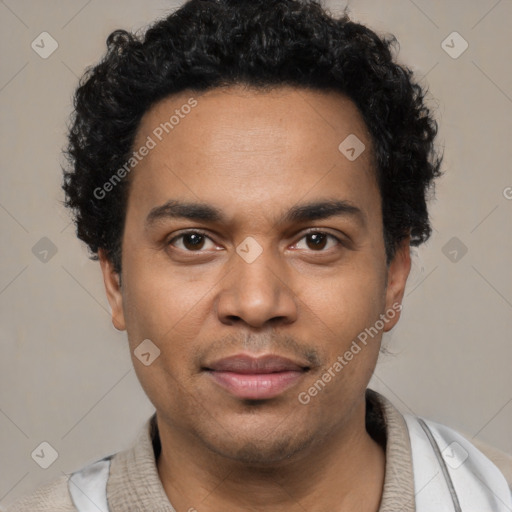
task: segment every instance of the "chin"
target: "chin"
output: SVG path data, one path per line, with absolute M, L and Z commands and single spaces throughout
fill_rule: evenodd
M 252 466 L 261 468 L 270 466 L 287 461 L 311 447 L 315 439 L 313 434 L 307 435 L 303 432 L 292 436 L 290 432 L 255 432 L 245 433 L 239 432 L 232 435 L 228 432 L 224 431 L 212 439 L 210 434 L 207 438 L 200 439 L 209 449 L 216 454 L 240 463 L 246 466 Z M 274 430 L 278 430 L 277 426 Z

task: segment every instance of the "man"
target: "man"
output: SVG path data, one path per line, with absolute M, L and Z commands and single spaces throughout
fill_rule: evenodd
M 512 502 L 506 480 L 498 468 L 471 444 L 448 427 L 400 413 L 387 399 L 367 388 L 378 357 L 382 334 L 397 324 L 410 265 L 410 246 L 422 244 L 431 234 L 425 198 L 439 171 L 442 157 L 433 151 L 437 126 L 410 71 L 393 60 L 392 43 L 346 17 L 333 19 L 317 3 L 294 0 L 250 1 L 191 1 L 150 28 L 142 39 L 120 30 L 109 35 L 106 59 L 88 71 L 76 93 L 74 122 L 69 134 L 69 163 L 64 182 L 67 205 L 74 211 L 78 235 L 100 261 L 115 328 L 127 331 L 135 372 L 156 410 L 132 448 L 101 459 L 19 501 L 11 511 L 267 511 L 512 511 Z M 461 464 L 447 463 L 445 450 Z

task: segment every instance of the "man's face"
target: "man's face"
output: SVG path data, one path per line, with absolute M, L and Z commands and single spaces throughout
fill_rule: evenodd
M 353 435 L 364 420 L 364 393 L 378 357 L 381 333 L 375 335 L 336 372 L 331 368 L 348 351 L 358 336 L 401 300 L 409 268 L 408 247 L 400 249 L 389 268 L 386 264 L 380 197 L 372 161 L 373 148 L 365 124 L 353 103 L 339 94 L 280 88 L 266 94 L 233 87 L 199 94 L 183 93 L 166 99 L 153 106 L 142 119 L 134 145 L 134 151 L 148 143 L 148 135 L 156 144 L 132 171 L 122 248 L 122 277 L 120 289 L 104 256 L 101 261 L 116 327 L 127 330 L 135 370 L 165 429 L 220 454 L 243 462 L 266 463 L 284 459 L 337 432 Z M 133 352 L 147 338 L 160 349 L 160 355 L 146 367 Z M 200 203 L 216 210 L 219 218 L 207 217 L 207 208 L 177 212 L 194 214 L 193 218 L 177 216 L 171 202 Z M 350 135 L 355 135 L 366 148 L 354 161 L 351 150 L 344 153 L 337 148 Z M 311 215 L 300 206 L 339 201 L 336 215 L 326 216 L 324 208 Z M 299 401 L 330 367 L 332 378 L 305 404 Z M 157 128 L 174 116 L 177 108 L 181 114 L 168 133 Z M 198 103 L 192 108 L 182 108 L 192 96 Z M 385 322 L 384 330 L 389 330 L 399 317 Z

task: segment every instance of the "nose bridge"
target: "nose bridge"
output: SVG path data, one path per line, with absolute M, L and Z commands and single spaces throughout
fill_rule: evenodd
M 230 269 L 223 282 L 222 288 L 217 299 L 217 312 L 221 321 L 227 324 L 238 318 L 251 325 L 260 326 L 269 320 L 279 317 L 286 322 L 294 321 L 296 314 L 296 307 L 295 298 L 287 279 L 286 273 L 275 251 L 268 245 L 262 244 L 252 237 L 248 237 L 236 247 L 236 252 L 230 260 Z
M 237 256 L 234 263 L 234 270 L 237 275 L 241 286 L 238 292 L 256 295 L 270 294 L 274 295 L 278 288 L 283 285 L 282 281 L 277 278 L 278 270 L 280 264 L 271 247 L 262 248 L 260 252 L 249 244 L 249 251 L 245 254 L 248 258 L 239 254 L 243 251 L 244 247 L 240 246 L 237 250 Z M 247 243 L 244 248 L 247 249 Z

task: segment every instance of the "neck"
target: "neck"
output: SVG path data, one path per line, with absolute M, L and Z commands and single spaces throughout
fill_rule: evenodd
M 215 454 L 190 434 L 171 428 L 157 415 L 158 426 L 162 450 L 157 462 L 158 471 L 166 494 L 176 510 L 199 510 L 203 512 L 216 512 L 220 510 L 257 511 L 272 510 L 278 512 L 339 510 L 365 512 L 377 512 L 382 495 L 385 469 L 385 450 L 371 438 L 365 427 L 365 405 L 364 400 L 350 423 L 329 437 L 320 440 L 300 453 L 285 461 L 267 466 L 251 466 Z

